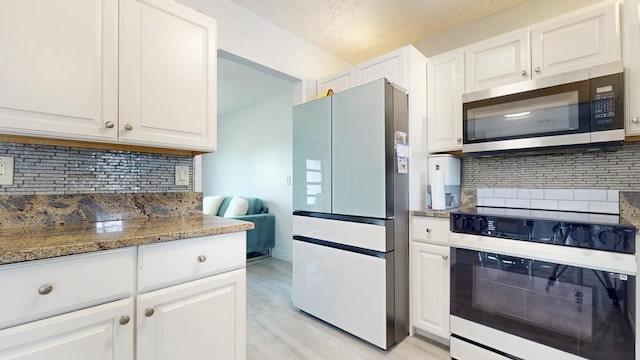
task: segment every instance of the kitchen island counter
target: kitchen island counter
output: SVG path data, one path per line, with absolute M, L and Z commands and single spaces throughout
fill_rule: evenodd
M 145 219 L 132 219 L 96 222 L 87 222 L 64 225 L 57 225 L 37 227 L 25 227 L 4 229 L 0 230 L 0 265 L 105 250 L 205 236 L 237 232 L 250 230 L 254 228 L 254 223 L 215 216 L 197 214 L 171 217 L 156 217 Z

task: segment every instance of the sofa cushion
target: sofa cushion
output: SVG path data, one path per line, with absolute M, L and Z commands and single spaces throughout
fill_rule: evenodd
M 247 200 L 237 196 L 234 196 L 231 200 L 224 214 L 224 217 L 230 217 L 237 216 L 246 215 L 249 207 L 249 204 Z
M 223 196 L 217 195 L 219 196 L 204 196 L 203 199 L 203 213 L 209 215 L 217 215 L 220 207 L 224 199 L 224 196 Z

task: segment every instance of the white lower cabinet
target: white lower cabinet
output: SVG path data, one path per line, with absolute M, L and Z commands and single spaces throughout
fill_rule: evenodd
M 414 242 L 412 255 L 413 289 L 414 293 L 413 300 L 413 323 L 415 327 L 445 339 L 449 339 L 449 251 L 449 247 Z
M 137 359 L 246 359 L 246 277 L 245 268 L 222 274 L 146 293 L 138 296 L 136 305 L 137 323 Z
M 133 298 L 125 299 L 29 323 L 0 330 L 0 359 L 31 360 L 82 360 L 132 359 L 134 345 Z
M 448 227 L 449 219 L 413 216 L 411 221 L 412 235 L 410 263 L 411 279 L 411 317 L 412 327 L 428 334 L 433 335 L 439 340 L 448 341 L 450 336 L 449 328 L 450 296 L 450 248 L 448 244 Z M 422 231 L 426 233 L 428 237 L 421 236 Z
M 4 290 L 0 296 L 0 359 L 38 360 L 135 359 L 141 360 L 162 359 L 244 359 L 246 355 L 246 273 L 245 268 L 246 232 L 233 233 L 112 250 L 0 266 L 0 287 Z M 135 289 L 135 277 L 145 280 Z M 165 265 L 164 270 L 155 266 L 160 259 Z M 161 276 L 151 276 L 153 271 L 160 272 Z M 157 290 L 146 292 L 150 287 Z

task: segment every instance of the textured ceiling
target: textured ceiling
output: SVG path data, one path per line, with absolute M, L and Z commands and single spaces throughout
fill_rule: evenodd
M 361 62 L 403 46 L 417 42 L 526 2 L 526 0 L 314 0 L 230 0 L 240 6 L 354 64 Z

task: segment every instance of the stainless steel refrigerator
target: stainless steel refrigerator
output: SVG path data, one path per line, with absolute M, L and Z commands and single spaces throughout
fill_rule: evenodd
M 295 106 L 293 110 L 293 278 L 292 298 L 293 306 L 363 339 L 383 349 L 387 349 L 407 336 L 409 328 L 408 249 L 408 134 L 407 95 L 383 78 L 330 96 Z

